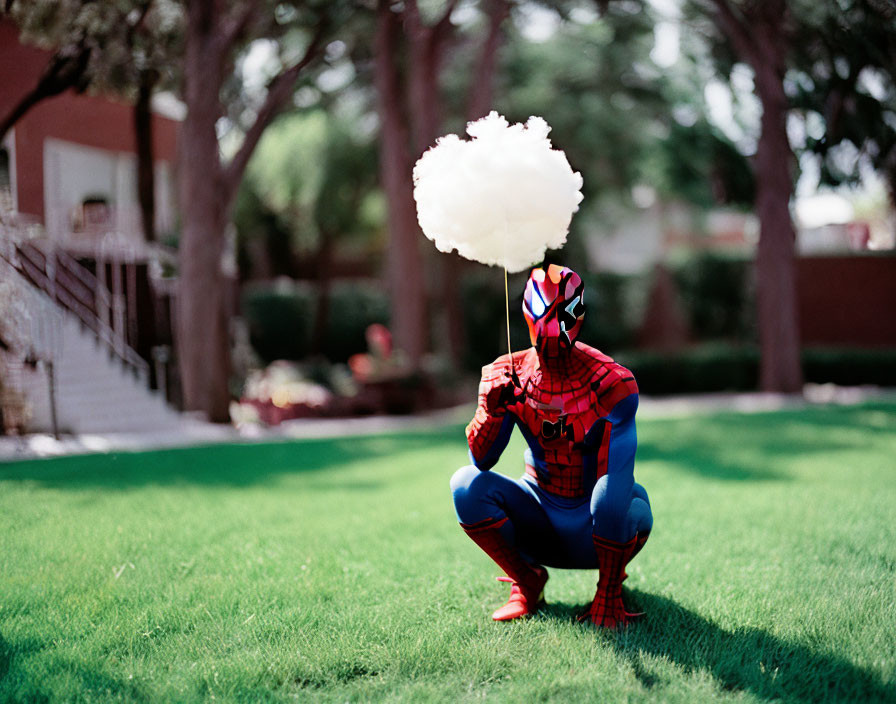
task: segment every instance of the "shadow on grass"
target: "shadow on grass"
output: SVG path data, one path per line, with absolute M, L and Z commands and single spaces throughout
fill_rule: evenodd
M 726 692 L 745 691 L 766 700 L 815 703 L 828 701 L 857 702 L 895 702 L 896 693 L 874 673 L 863 669 L 836 655 L 818 652 L 804 645 L 785 640 L 756 628 L 740 628 L 730 632 L 665 597 L 632 590 L 627 597 L 629 607 L 646 614 L 643 619 L 619 632 L 599 631 L 596 635 L 611 644 L 647 690 L 665 683 L 664 674 L 651 670 L 651 664 L 644 655 L 670 660 L 688 673 L 708 672 Z M 544 608 L 541 617 L 564 622 L 574 620 L 586 607 L 558 603 Z
M 27 670 L 28 664 L 16 666 L 16 659 L 27 661 L 27 657 L 43 650 L 47 645 L 30 639 L 13 646 L 0 635 L 0 701 L 45 702 L 53 700 L 66 701 L 90 701 L 89 693 L 101 700 L 111 698 L 127 701 L 152 701 L 145 687 L 136 680 L 119 678 L 67 658 L 51 658 L 52 662 L 41 665 L 41 677 Z M 60 690 L 54 692 L 48 688 L 48 681 Z
M 457 450 L 459 461 L 463 461 L 463 434 L 460 425 L 433 431 L 371 436 L 240 444 L 225 444 L 142 452 L 130 452 L 62 457 L 0 464 L 0 481 L 31 481 L 43 487 L 63 489 L 81 489 L 98 487 L 115 490 L 151 485 L 190 484 L 212 486 L 221 485 L 243 487 L 259 484 L 284 474 L 326 472 L 315 477 L 321 488 L 367 489 L 376 488 L 379 484 L 373 481 L 340 481 L 339 471 L 357 463 L 393 455 L 399 463 L 403 454 L 429 449 Z
M 784 460 L 794 457 L 823 457 L 837 451 L 853 449 L 856 445 L 869 442 L 867 414 L 876 410 L 874 406 L 823 407 L 755 414 L 723 413 L 713 416 L 656 420 L 650 424 L 640 438 L 637 457 L 638 462 L 660 462 L 675 469 L 712 479 L 739 481 L 790 481 Z M 856 433 L 854 442 L 848 437 L 851 432 Z M 886 436 L 886 431 L 878 428 L 879 433 Z
M 0 684 L 6 678 L 11 668 L 13 653 L 12 647 L 3 637 L 0 633 Z

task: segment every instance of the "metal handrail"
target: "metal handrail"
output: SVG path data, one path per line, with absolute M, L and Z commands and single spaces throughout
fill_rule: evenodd
M 98 285 L 98 279 L 93 275 L 71 255 L 63 249 L 56 249 L 55 253 L 57 260 L 63 262 L 63 267 L 65 271 L 72 273 L 85 289 L 94 295 L 101 302 L 106 303 L 111 300 L 111 293 L 103 286 Z M 97 262 L 98 267 L 101 262 Z
M 52 275 L 47 274 L 48 256 L 34 246 L 20 245 L 15 248 L 15 261 L 11 261 L 5 252 L 0 253 L 1 257 L 18 270 L 35 286 L 76 317 L 114 354 L 145 378 L 149 377 L 150 365 L 130 347 L 119 333 L 98 315 L 97 301 L 80 297 L 57 275 L 60 270 L 81 284 L 84 290 L 90 290 L 107 305 L 111 298 L 107 288 L 103 296 L 103 287 L 75 259 L 56 256 Z M 35 253 L 39 253 L 43 261 L 36 261 Z

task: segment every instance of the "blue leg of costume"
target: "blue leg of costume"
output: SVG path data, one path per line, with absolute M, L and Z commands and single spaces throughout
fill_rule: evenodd
M 649 532 L 652 526 L 652 516 L 647 494 L 643 487 L 634 482 L 633 471 L 637 441 L 635 418 L 638 402 L 637 394 L 624 399 L 615 406 L 607 418 L 613 425 L 608 455 L 607 472 L 596 482 L 591 499 L 591 512 L 593 519 L 593 533 L 600 538 L 624 544 L 636 535 Z
M 485 472 L 472 466 L 459 469 L 452 478 L 451 485 L 459 520 L 466 534 L 508 574 L 506 581 L 512 582 L 510 600 L 493 614 L 493 619 L 498 621 L 511 620 L 533 613 L 543 601 L 543 590 L 549 576 L 544 568 L 533 564 L 530 556 L 523 553 L 519 545 L 536 525 L 552 534 L 550 525 L 534 498 L 528 494 L 523 486 L 497 473 Z
M 496 472 L 480 470 L 471 465 L 459 469 L 453 476 L 450 484 L 458 521 L 465 526 L 478 525 L 489 520 L 500 525 L 499 530 L 508 543 L 517 546 L 530 560 L 556 542 L 556 535 L 545 511 L 533 494 L 520 480 L 514 480 Z
M 481 471 L 472 465 L 457 471 L 450 482 L 458 519 L 462 526 L 482 525 L 487 522 L 497 526 L 504 539 L 518 550 L 528 561 L 548 566 L 569 569 L 595 569 L 598 565 L 592 542 L 593 521 L 587 501 L 559 503 L 557 498 L 548 496 L 528 477 L 513 479 L 492 471 Z
M 633 481 L 633 466 L 637 442 L 634 418 L 637 407 L 637 395 L 632 395 L 619 402 L 607 417 L 613 426 L 608 453 L 607 473 L 598 480 L 592 493 L 591 508 L 593 519 L 593 545 L 598 559 L 600 574 L 594 599 L 584 617 L 596 625 L 613 629 L 627 624 L 642 614 L 628 613 L 622 599 L 622 583 L 626 578 L 625 566 L 639 552 L 646 542 L 652 525 L 652 516 L 646 491 Z
M 597 483 L 592 494 L 590 508 L 593 519 L 594 533 L 625 543 L 637 534 L 647 533 L 652 529 L 653 519 L 649 500 L 646 490 L 640 484 L 634 483 L 628 498 L 615 496 L 608 492 L 609 479 L 606 474 Z

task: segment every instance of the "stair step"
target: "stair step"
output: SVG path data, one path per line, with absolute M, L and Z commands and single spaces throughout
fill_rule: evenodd
M 166 403 L 160 392 L 150 389 L 145 374 L 138 375 L 102 344 L 97 342 L 92 332 L 81 326 L 69 316 L 64 316 L 60 325 L 61 345 L 54 367 L 57 414 L 61 427 L 71 432 L 82 433 L 163 431 L 176 429 L 182 422 L 181 415 Z M 48 423 L 49 407 L 45 400 L 41 414 L 47 416 L 43 424 Z M 46 380 L 44 376 L 43 385 L 46 390 Z

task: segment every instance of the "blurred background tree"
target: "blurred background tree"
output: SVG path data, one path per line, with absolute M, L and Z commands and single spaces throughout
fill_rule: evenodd
M 632 208 L 632 187 L 646 183 L 665 199 L 685 201 L 703 207 L 749 201 L 752 193 L 746 160 L 723 134 L 707 122 L 704 98 L 694 56 L 682 56 L 674 66 L 661 68 L 651 59 L 656 19 L 648 2 L 609 2 L 600 14 L 585 5 L 576 6 L 547 39 L 535 42 L 516 32 L 502 63 L 501 88 L 495 104 L 513 120 L 524 121 L 529 114 L 551 114 L 552 140 L 569 154 L 574 167 L 583 173 L 585 199 L 572 225 L 576 234 L 596 218 L 603 218 L 620 202 Z
M 884 178 L 891 205 L 896 208 L 896 4 L 871 0 L 852 0 L 835 4 L 800 3 L 800 22 L 796 25 L 793 58 L 793 69 L 786 86 L 794 111 L 804 122 L 799 148 L 821 157 L 821 182 L 826 185 L 857 184 L 862 180 L 862 171 L 874 170 Z
M 449 59 L 467 53 L 476 57 L 476 69 L 465 75 L 465 96 L 466 118 L 473 119 L 483 116 L 490 108 L 495 67 L 503 24 L 510 14 L 511 0 L 482 0 L 474 6 L 465 6 L 467 21 L 454 24 L 459 2 L 419 4 L 415 1 L 378 0 L 376 7 L 376 26 L 374 34 L 373 79 L 377 95 L 377 107 L 380 123 L 380 180 L 387 201 L 390 241 L 387 256 L 391 319 L 396 345 L 406 353 L 412 365 L 418 367 L 429 344 L 424 263 L 420 250 L 422 239 L 413 198 L 412 168 L 416 160 L 442 134 L 447 114 L 458 114 L 458 106 L 448 107 L 442 86 L 443 74 Z M 435 266 L 442 272 L 437 288 L 445 322 L 441 334 L 447 354 L 457 362 L 463 350 L 462 309 L 456 284 L 459 262 L 454 256 L 442 257 Z
M 756 150 L 752 158 L 756 187 L 755 209 L 761 223 L 756 259 L 758 320 L 761 354 L 760 387 L 770 391 L 799 391 L 803 385 L 796 297 L 795 232 L 789 209 L 796 175 L 794 149 L 813 151 L 822 157 L 822 181 L 830 184 L 857 180 L 863 164 L 882 173 L 893 193 L 893 166 L 896 162 L 896 87 L 894 71 L 896 64 L 896 9 L 891 3 L 855 0 L 833 4 L 778 0 L 696 0 L 689 5 L 692 16 L 709 43 L 716 70 L 728 79 L 738 64 L 749 66 L 762 110 Z M 800 143 L 792 145 L 788 120 L 801 114 L 804 119 Z
M 228 282 L 221 264 L 226 252 L 226 234 L 235 197 L 247 165 L 266 128 L 294 99 L 299 80 L 311 64 L 326 60 L 325 47 L 333 39 L 332 32 L 345 19 L 352 3 L 326 2 L 267 3 L 260 0 L 228 4 L 205 0 L 197 0 L 186 5 L 183 96 L 187 111 L 182 127 L 178 178 L 182 219 L 179 264 L 181 283 L 178 298 L 178 347 L 184 405 L 189 410 L 202 410 L 213 420 L 227 420 L 229 400 L 230 343 Z M 263 39 L 273 43 L 276 67 L 262 91 L 246 91 L 245 74 L 233 70 L 239 54 L 251 42 Z M 229 160 L 223 160 L 219 143 L 219 121 L 226 116 L 241 136 Z M 245 100 L 229 99 L 235 93 L 246 96 Z
M 788 103 L 784 84 L 792 38 L 789 25 L 791 16 L 786 0 L 731 2 L 727 0 L 707 0 L 696 3 L 710 19 L 717 33 L 714 39 L 721 67 L 730 67 L 734 62 L 730 60 L 731 52 L 736 60 L 749 66 L 753 73 L 755 90 L 762 107 L 760 131 L 753 163 L 756 187 L 755 208 L 760 221 L 760 234 L 756 257 L 758 314 L 761 354 L 760 384 L 764 391 L 798 392 L 803 385 L 796 297 L 795 232 L 789 210 L 794 184 L 794 158 L 787 132 Z
M 661 221 L 668 211 L 686 210 L 697 224 L 721 208 L 756 212 L 761 230 L 756 258 L 757 308 L 752 316 L 746 309 L 753 278 L 745 261 L 705 254 L 676 265 L 667 296 L 680 295 L 694 340 L 721 339 L 750 344 L 759 328 L 763 389 L 795 390 L 802 382 L 794 289 L 794 227 L 789 214 L 798 164 L 818 163 L 822 183 L 851 183 L 877 170 L 896 194 L 896 23 L 891 2 L 854 0 L 819 5 L 805 0 L 689 0 L 680 5 L 644 0 L 410 0 L 195 2 L 168 0 L 30 2 L 7 0 L 21 28 L 58 48 L 39 92 L 119 85 L 139 103 L 155 89 L 174 86 L 187 107 L 181 141 L 180 188 L 181 363 L 186 403 L 219 420 L 226 415 L 228 360 L 228 230 L 234 221 L 240 277 L 250 293 L 247 316 L 260 312 L 266 295 L 296 320 L 304 340 L 255 341 L 270 355 L 344 357 L 364 345 L 363 334 L 342 334 L 341 352 L 329 337 L 338 321 L 387 322 L 415 367 L 427 364 L 429 351 L 473 369 L 501 350 L 503 280 L 492 272 L 431 250 L 416 224 L 411 173 L 415 160 L 440 134 L 463 131 L 464 123 L 496 109 L 515 122 L 540 114 L 553 126 L 552 139 L 584 176 L 585 198 L 565 248 L 547 257 L 575 264 L 597 295 L 589 305 L 589 334 L 610 352 L 637 344 L 651 286 L 650 273 L 594 275 L 601 265 L 594 246 L 607 232 L 645 212 Z M 738 140 L 715 114 L 708 85 L 722 81 L 739 101 L 746 82 L 762 108 L 747 115 Z M 371 277 L 379 283 L 358 294 L 360 315 L 352 316 L 349 284 L 333 280 L 343 275 Z M 677 30 L 674 58 L 659 57 L 660 35 L 672 24 Z M 261 288 L 276 277 L 305 280 L 308 286 Z M 518 328 L 513 344 L 527 344 Z
M 359 130 L 357 120 L 317 108 L 285 115 L 274 123 L 263 138 L 249 166 L 238 197 L 235 216 L 241 260 L 244 264 L 243 279 L 253 276 L 250 266 L 261 267 L 262 278 L 281 276 L 309 278 L 316 283 L 315 313 L 309 331 L 310 339 L 309 354 L 320 354 L 323 350 L 329 315 L 329 303 L 335 251 L 338 246 L 343 252 L 354 249 L 364 255 L 374 252 L 383 231 L 379 193 L 376 189 L 376 147 L 372 136 Z M 268 227 L 253 229 L 258 218 L 267 219 Z

